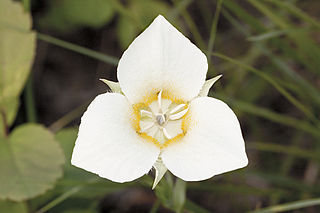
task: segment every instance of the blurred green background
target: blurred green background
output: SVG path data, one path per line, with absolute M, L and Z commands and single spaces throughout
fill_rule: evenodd
M 24 0 L 20 1 L 0 0 L 0 213 L 42 213 L 157 212 L 257 212 L 300 212 L 315 213 L 320 212 L 320 183 L 319 179 L 320 143 L 320 0 L 107 0 Z M 109 90 L 98 78 L 103 78 L 116 81 L 116 68 L 118 59 L 131 42 L 158 14 L 162 14 L 177 28 L 207 54 L 209 65 L 207 79 L 223 73 L 223 78 L 215 84 L 209 95 L 226 101 L 237 115 L 241 123 L 249 158 L 249 167 L 218 176 L 205 181 L 187 183 L 186 189 L 170 174 L 163 179 L 154 191 L 151 190 L 152 174 L 126 184 L 116 184 L 70 165 L 70 158 L 81 116 L 92 99 L 98 94 Z

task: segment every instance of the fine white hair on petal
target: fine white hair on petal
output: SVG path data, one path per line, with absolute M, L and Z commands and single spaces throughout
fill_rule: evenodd
M 175 96 L 186 101 L 190 100 L 197 96 L 205 81 L 208 66 L 206 56 L 187 38 L 169 23 L 163 16 L 159 15 L 151 24 L 148 28 L 137 37 L 123 54 L 118 65 L 118 79 L 122 90 L 131 103 L 139 103 L 147 94 L 153 90 L 167 90 Z
M 217 99 L 207 97 L 195 98 L 190 104 L 189 113 L 191 122 L 186 134 L 182 139 L 169 145 L 163 152 L 161 156 L 164 164 L 174 175 L 186 181 L 196 181 L 208 179 L 215 175 L 244 167 L 249 163 L 246 155 L 244 142 L 238 120 L 236 116 L 230 108 L 223 102 Z
M 73 165 L 99 175 L 100 176 L 116 182 L 124 182 L 131 181 L 140 177 L 149 172 L 159 155 L 160 151 L 158 147 L 151 143 L 143 140 L 136 132 L 131 124 L 132 108 L 125 96 L 117 93 L 105 93 L 96 97 L 82 117 L 77 140 L 73 152 L 71 161 Z

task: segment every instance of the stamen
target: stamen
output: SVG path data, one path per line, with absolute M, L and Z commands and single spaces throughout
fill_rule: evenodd
M 162 128 L 162 132 L 163 130 L 164 135 L 168 140 L 172 138 L 168 133 L 166 129 L 164 128 Z
M 153 127 L 155 123 L 151 123 L 151 124 L 147 126 L 142 129 L 141 128 L 141 132 L 145 132 L 152 128 Z
M 153 116 L 152 112 L 145 110 L 140 110 L 140 115 L 142 116 L 146 116 L 152 118 Z
M 176 120 L 181 118 L 187 113 L 188 109 L 188 108 L 184 110 L 183 110 L 180 112 L 169 116 L 169 119 L 172 120 Z
M 161 89 L 158 95 L 158 100 L 159 110 L 162 111 L 162 91 Z
M 177 106 L 170 111 L 170 114 L 172 114 L 180 110 L 187 105 L 185 104 L 181 104 Z

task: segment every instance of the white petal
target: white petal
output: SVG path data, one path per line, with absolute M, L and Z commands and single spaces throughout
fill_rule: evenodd
M 72 157 L 72 164 L 76 166 L 97 174 L 100 176 L 116 182 L 125 182 L 134 180 L 149 172 L 158 157 L 160 150 L 152 143 L 144 141 L 135 131 L 131 123 L 132 115 L 131 106 L 127 100 L 123 95 L 115 93 L 106 93 L 96 97 L 82 117 L 78 135 Z
M 191 122 L 186 134 L 181 140 L 171 144 L 164 150 L 161 156 L 164 163 L 168 170 L 181 179 L 188 181 L 197 181 L 207 179 L 215 175 L 241 168 L 247 165 L 248 161 L 245 151 L 244 141 L 242 135 L 239 123 L 236 116 L 230 108 L 223 102 L 214 98 L 204 97 L 193 99 L 190 105 L 190 116 Z
M 208 66 L 206 56 L 187 38 L 175 28 L 163 17 L 160 14 L 151 24 L 147 29 L 138 36 L 124 53 L 121 58 L 118 65 L 118 78 L 122 91 L 132 103 L 141 102 L 144 96 L 153 91 L 167 90 L 175 96 L 187 101 L 197 96 L 204 83 Z

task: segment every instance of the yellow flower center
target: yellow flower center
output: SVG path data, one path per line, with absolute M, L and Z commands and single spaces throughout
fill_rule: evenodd
M 170 143 L 175 142 L 182 138 L 187 132 L 188 116 L 188 112 L 189 108 L 188 103 L 182 100 L 176 98 L 171 95 L 165 91 L 162 90 L 151 93 L 151 95 L 147 96 L 143 102 L 133 105 L 134 114 L 133 125 L 136 131 L 140 136 L 148 141 L 152 142 L 160 148 L 163 148 L 169 145 Z

